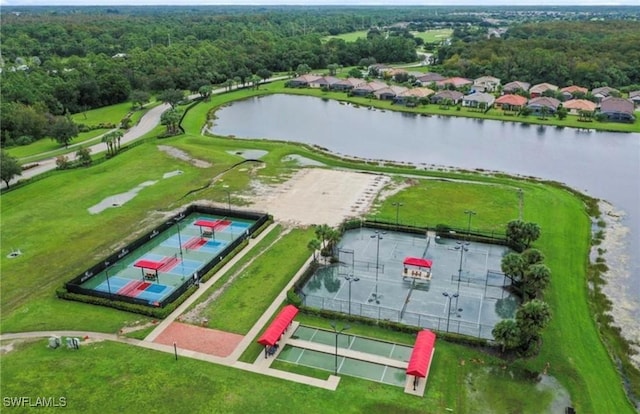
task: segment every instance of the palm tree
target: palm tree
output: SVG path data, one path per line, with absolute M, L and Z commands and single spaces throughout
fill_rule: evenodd
M 307 246 L 313 253 L 313 260 L 317 262 L 317 251 L 321 249 L 321 244 L 320 240 L 316 239 L 311 239 L 313 240 L 310 240 Z
M 514 319 L 505 319 L 496 324 L 492 331 L 492 334 L 496 342 L 501 343 L 501 351 L 504 353 L 506 349 L 512 349 L 518 346 L 521 339 L 520 330 L 517 323 Z
M 536 298 L 548 285 L 550 281 L 551 273 L 550 269 L 543 264 L 534 264 L 529 267 L 525 273 L 523 280 L 523 285 L 522 289 L 525 297 L 525 300 L 529 298 Z
M 527 264 L 519 253 L 508 253 L 502 258 L 501 265 L 501 269 L 504 274 L 511 279 L 516 284 L 520 284 L 527 268 Z
M 522 341 L 521 343 L 525 350 L 530 349 L 531 345 L 538 341 L 541 332 L 548 324 L 551 318 L 551 312 L 548 304 L 538 299 L 534 299 L 522 305 L 516 313 L 516 321 L 521 334 Z
M 112 155 L 113 147 L 113 142 L 114 138 L 111 132 L 103 135 L 101 139 L 101 142 L 106 144 L 107 148 L 107 156 L 111 156 Z

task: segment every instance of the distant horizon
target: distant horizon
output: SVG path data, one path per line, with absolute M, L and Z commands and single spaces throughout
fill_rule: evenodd
M 476 6 L 480 7 L 493 6 L 514 7 L 518 6 L 537 7 L 551 6 L 574 7 L 593 7 L 640 6 L 639 0 L 617 0 L 613 1 L 601 0 L 474 0 L 454 0 L 450 3 L 446 0 L 401 0 L 397 1 L 385 0 L 234 0 L 131 0 L 127 2 L 122 0 L 0 0 L 0 5 L 5 7 L 12 6 L 70 6 L 79 7 L 112 6 Z

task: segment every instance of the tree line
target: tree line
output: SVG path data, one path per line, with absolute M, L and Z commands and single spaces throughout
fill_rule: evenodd
M 452 42 L 438 50 L 438 60 L 445 72 L 469 78 L 491 75 L 506 81 L 520 80 L 533 84 L 546 82 L 561 86 L 578 85 L 591 89 L 602 86 L 622 87 L 631 86 L 640 90 L 640 21 L 587 21 L 565 22 L 551 21 L 510 26 L 505 36 L 487 38 L 486 32 L 472 27 L 455 30 Z

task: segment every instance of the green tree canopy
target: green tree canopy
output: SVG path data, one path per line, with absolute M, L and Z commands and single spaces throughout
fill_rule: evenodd
M 22 169 L 17 159 L 11 156 L 5 151 L 1 149 L 0 154 L 1 154 L 0 163 L 0 172 L 1 178 L 5 183 L 7 188 L 9 188 L 11 180 L 16 176 L 21 175 Z

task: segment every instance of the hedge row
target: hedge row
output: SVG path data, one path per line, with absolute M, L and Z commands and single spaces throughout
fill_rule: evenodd
M 163 308 L 146 306 L 135 304 L 93 296 L 83 295 L 69 292 L 64 288 L 60 288 L 56 291 L 56 295 L 61 299 L 70 300 L 97 305 L 105 306 L 117 309 L 144 315 L 159 319 L 163 319 L 171 313 L 199 288 L 195 285 L 191 285 L 179 298 Z

